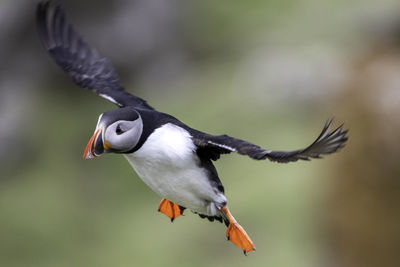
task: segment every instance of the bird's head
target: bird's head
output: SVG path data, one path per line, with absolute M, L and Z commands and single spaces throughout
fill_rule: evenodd
M 100 115 L 98 121 L 94 134 L 90 139 L 85 149 L 83 157 L 87 159 L 93 158 L 99 156 L 104 153 L 126 153 L 132 150 L 139 142 L 143 129 L 143 122 L 138 112 L 131 107 L 125 107 L 119 109 L 106 112 Z

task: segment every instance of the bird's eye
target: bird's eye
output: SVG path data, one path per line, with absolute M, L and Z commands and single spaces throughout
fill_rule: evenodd
M 116 129 L 116 134 L 119 135 L 125 132 L 121 129 L 120 125 L 118 125 Z

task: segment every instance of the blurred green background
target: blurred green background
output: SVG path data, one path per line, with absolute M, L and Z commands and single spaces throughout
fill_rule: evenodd
M 86 38 L 114 63 L 127 90 L 142 97 L 159 110 L 172 114 L 192 127 L 214 134 L 226 134 L 253 142 L 269 149 L 290 150 L 304 147 L 314 140 L 327 119 L 334 116 L 337 124 L 344 122 L 350 133 L 349 142 L 343 150 L 322 160 L 284 164 L 256 161 L 237 155 L 226 155 L 215 163 L 225 187 L 231 210 L 255 242 L 257 250 L 245 258 L 241 251 L 225 239 L 225 226 L 203 220 L 189 212 L 171 224 L 167 217 L 157 212 L 160 198 L 144 185 L 121 155 L 108 155 L 87 162 L 82 159 L 83 150 L 93 131 L 99 114 L 116 107 L 86 90 L 76 87 L 52 61 L 41 46 L 36 33 L 34 14 L 37 1 L 1 0 L 0 5 L 0 136 L 0 266 L 255 266 L 338 267 L 400 266 L 400 148 L 398 141 L 400 134 L 400 4 L 399 0 L 297 1 L 208 1 L 117 0 L 111 1 L 61 1 L 71 21 Z

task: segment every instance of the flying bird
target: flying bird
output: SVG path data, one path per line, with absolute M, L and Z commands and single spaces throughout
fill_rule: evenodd
M 90 90 L 117 105 L 118 109 L 105 112 L 100 115 L 93 135 L 88 142 L 83 155 L 85 159 L 97 157 L 105 153 L 123 154 L 141 179 L 162 198 L 158 210 L 173 220 L 180 216 L 187 209 L 211 221 L 225 222 L 227 228 L 226 237 L 246 254 L 256 248 L 244 229 L 235 219 L 228 208 L 223 186 L 213 162 L 219 159 L 221 155 L 235 152 L 257 160 L 268 160 L 281 163 L 294 162 L 300 160 L 308 160 L 336 152 L 345 145 L 348 130 L 343 130 L 343 125 L 331 131 L 332 119 L 328 120 L 317 139 L 306 148 L 287 152 L 264 149 L 249 142 L 224 135 L 212 135 L 192 128 L 170 115 L 156 110 L 144 100 L 127 92 L 121 84 L 116 71 L 110 62 L 99 54 L 97 50 L 88 44 L 67 20 L 65 13 L 59 5 L 54 5 L 49 2 L 39 2 L 36 12 L 36 20 L 39 36 L 45 48 L 54 60 L 72 79 L 77 85 Z

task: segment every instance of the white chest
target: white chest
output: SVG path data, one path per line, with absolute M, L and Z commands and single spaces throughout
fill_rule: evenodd
M 213 188 L 207 175 L 207 171 L 199 165 L 199 159 L 195 152 L 196 148 L 192 141 L 190 134 L 185 130 L 173 124 L 166 124 L 154 131 L 139 150 L 132 154 L 127 154 L 126 157 L 139 176 L 150 188 L 161 196 L 182 206 L 198 211 L 203 211 L 207 207 L 208 203 L 221 200 L 221 194 Z

